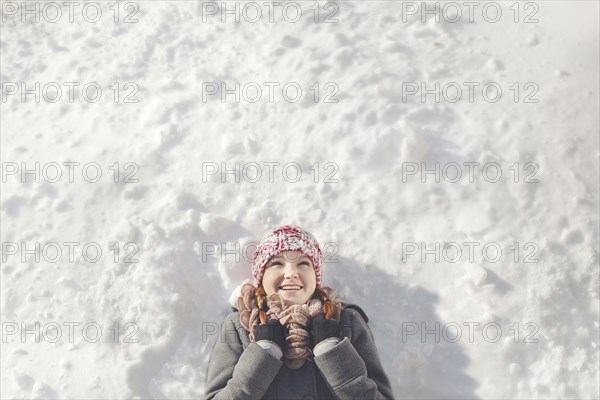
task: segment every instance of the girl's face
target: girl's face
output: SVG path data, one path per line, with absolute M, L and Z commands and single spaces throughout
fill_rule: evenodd
M 279 294 L 287 305 L 296 304 L 306 304 L 312 297 L 316 288 L 316 276 L 312 261 L 300 251 L 285 251 L 272 258 L 267 264 L 263 277 L 262 284 L 265 290 L 267 297 L 275 293 Z

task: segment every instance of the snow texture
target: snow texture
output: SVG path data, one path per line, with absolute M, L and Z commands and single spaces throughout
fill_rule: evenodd
M 496 24 L 483 19 L 481 2 L 469 22 L 467 6 L 456 23 L 456 10 L 441 7 L 421 20 L 421 11 L 411 14 L 406 2 L 368 1 L 319 2 L 320 16 L 315 23 L 313 2 L 294 2 L 303 12 L 298 22 L 285 21 L 279 5 L 271 23 L 264 5 L 261 19 L 253 24 L 251 8 L 238 24 L 217 3 L 214 9 L 199 1 L 140 1 L 127 9 L 125 3 L 99 2 L 103 18 L 95 24 L 82 19 L 80 4 L 71 23 L 65 6 L 57 23 L 14 14 L 3 0 L 1 34 L 2 253 L 1 280 L 1 398 L 202 398 L 207 365 L 218 330 L 241 283 L 250 277 L 249 261 L 240 252 L 274 225 L 297 224 L 312 232 L 325 248 L 324 283 L 366 311 L 381 357 L 398 398 L 599 398 L 599 40 L 598 1 L 520 3 L 517 23 L 512 2 L 499 2 L 503 15 Z M 58 82 L 64 93 L 58 102 L 11 93 L 11 83 Z M 456 83 L 464 90 L 459 101 L 451 102 L 456 86 L 448 86 L 444 98 L 408 96 L 406 82 Z M 252 103 L 256 86 L 247 86 L 246 97 L 207 95 L 207 82 L 227 82 L 227 89 L 253 82 L 263 89 L 261 99 Z M 453 263 L 456 247 L 443 247 L 448 252 L 411 254 L 411 242 L 435 249 L 435 244 L 458 243 L 463 255 Z M 95 81 L 104 89 L 99 102 L 82 101 L 81 87 Z M 406 175 L 410 167 L 448 167 L 438 183 L 432 174 Z M 300 102 L 284 100 L 281 88 L 292 81 L 303 89 Z M 82 179 L 82 166 L 96 162 L 103 174 L 96 183 Z M 500 165 L 502 178 L 491 183 L 482 178 L 482 165 Z M 96 263 L 82 257 L 83 245 L 96 242 L 103 252 Z M 503 89 L 499 101 L 483 98 L 481 88 L 492 81 Z M 70 103 L 64 82 L 80 82 Z M 470 183 L 465 163 L 480 163 Z M 297 163 L 303 175 L 295 182 L 295 164 L 282 174 L 284 164 Z M 71 183 L 64 162 L 78 162 Z M 52 163 L 59 164 L 63 175 L 55 183 Z M 22 168 L 33 169 L 40 165 L 37 183 L 34 172 L 21 177 Z M 265 82 L 277 82 L 272 103 Z M 479 242 L 470 261 L 466 242 Z M 72 262 L 68 257 L 68 242 L 77 242 Z M 478 82 L 469 102 L 467 82 Z M 462 166 L 462 179 L 452 184 L 456 168 Z M 41 260 L 29 252 L 40 242 Z M 482 246 L 492 242 L 487 260 L 482 254 Z M 122 21 L 135 10 L 136 24 Z M 498 261 L 490 260 L 499 246 L 503 252 Z M 57 248 L 63 252 L 59 261 L 51 262 Z M 271 181 L 267 163 L 275 163 Z M 523 22 L 530 13 L 538 22 Z M 123 102 L 129 94 L 139 102 Z M 242 175 L 236 183 L 235 163 Z M 116 81 L 120 98 L 113 100 Z M 222 177 L 222 163 L 230 173 Z M 127 175 L 139 182 L 123 182 Z

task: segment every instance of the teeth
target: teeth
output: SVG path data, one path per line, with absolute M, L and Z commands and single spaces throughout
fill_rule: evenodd
M 283 286 L 281 287 L 280 288 L 280 289 L 285 290 L 297 290 L 302 288 L 299 286 Z

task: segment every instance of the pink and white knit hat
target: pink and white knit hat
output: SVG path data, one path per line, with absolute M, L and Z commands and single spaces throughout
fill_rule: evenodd
M 321 288 L 321 282 L 323 259 L 323 254 L 319 245 L 315 238 L 308 232 L 296 226 L 286 225 L 274 229 L 261 239 L 258 244 L 253 256 L 252 273 L 254 286 L 258 288 L 261 283 L 265 268 L 271 258 L 285 251 L 300 251 L 308 257 L 312 261 L 316 275 L 316 287 Z

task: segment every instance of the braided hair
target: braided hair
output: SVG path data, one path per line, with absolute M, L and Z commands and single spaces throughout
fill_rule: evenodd
M 250 340 L 254 342 L 254 331 L 258 325 L 267 323 L 269 310 L 268 299 L 266 292 L 263 286 L 256 288 L 252 285 L 248 283 L 242 286 L 241 294 L 237 300 L 238 310 L 240 313 L 240 321 L 242 325 L 249 333 Z M 319 299 L 322 305 L 320 312 L 328 319 L 332 318 L 339 322 L 344 302 L 336 296 L 335 289 L 328 287 L 316 288 L 311 299 Z

